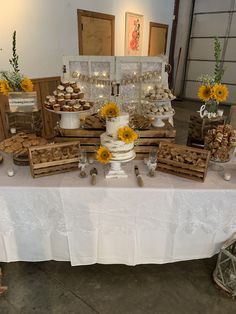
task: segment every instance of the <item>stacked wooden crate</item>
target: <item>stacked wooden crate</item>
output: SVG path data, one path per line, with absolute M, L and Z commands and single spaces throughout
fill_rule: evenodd
M 204 145 L 204 138 L 208 130 L 209 130 L 216 127 L 216 126 L 224 124 L 226 122 L 226 118 L 225 116 L 213 118 L 210 119 L 206 117 L 202 118 L 197 114 L 192 114 L 194 115 L 190 115 L 190 119 L 188 133 L 188 138 L 187 142 L 188 146 L 199 147 L 203 147 Z
M 147 157 L 151 149 L 159 146 L 160 141 L 171 142 L 175 142 L 176 129 L 167 122 L 165 127 L 159 128 L 153 128 L 142 130 L 135 130 L 139 136 L 135 146 L 135 151 L 138 159 L 142 159 L 145 157 Z M 57 128 L 56 131 L 56 136 L 55 140 L 58 142 L 71 141 L 79 140 L 82 148 L 84 148 L 87 152 L 92 153 L 99 147 L 100 143 L 100 135 L 105 132 L 105 129 L 77 129 L 73 130 Z
M 36 135 L 41 136 L 43 127 L 42 122 L 42 115 L 40 109 L 39 111 L 27 112 L 6 112 L 7 129 L 10 130 L 11 128 L 15 128 L 17 133 L 18 132 L 25 132 L 36 133 Z

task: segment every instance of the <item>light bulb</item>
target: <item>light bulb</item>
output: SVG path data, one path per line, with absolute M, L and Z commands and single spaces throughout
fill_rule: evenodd
M 94 72 L 94 76 L 98 76 L 99 74 L 99 72 Z

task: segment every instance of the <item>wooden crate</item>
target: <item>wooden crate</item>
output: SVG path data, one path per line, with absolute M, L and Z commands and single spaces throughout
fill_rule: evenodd
M 36 135 L 41 136 L 43 127 L 42 122 L 42 116 L 41 111 L 36 111 L 32 112 L 6 112 L 6 116 L 7 126 L 8 131 L 12 128 L 16 128 L 17 133 L 18 132 L 23 132 L 36 133 Z
M 210 157 L 210 152 L 204 149 L 195 148 L 169 143 L 165 143 L 160 143 L 157 160 L 157 170 L 175 175 L 194 180 L 204 182 L 207 172 L 208 165 Z
M 204 138 L 208 130 L 209 130 L 216 127 L 216 126 L 224 124 L 226 121 L 226 116 L 209 119 L 206 117 L 202 118 L 197 114 L 192 114 L 194 115 L 190 115 L 190 119 L 188 133 L 188 137 L 187 144 L 188 146 L 199 147 L 203 147 L 204 145 Z
M 148 130 L 134 130 L 138 133 L 139 137 L 135 146 L 136 158 L 141 159 L 147 157 L 150 151 L 154 147 L 158 147 L 161 141 L 170 142 L 175 142 L 176 130 L 170 124 L 166 124 L 166 126 L 162 128 L 152 128 Z M 74 141 L 75 139 L 80 141 L 82 147 L 89 153 L 94 153 L 100 144 L 100 135 L 105 132 L 105 129 L 78 129 L 72 130 L 66 129 L 62 129 L 58 128 L 56 132 L 56 136 L 55 138 L 56 142 Z
M 80 141 L 73 141 L 75 142 L 63 143 L 51 144 L 47 145 L 37 146 L 29 148 L 29 154 L 31 173 L 34 178 L 56 174 L 79 169 L 78 168 L 79 157 L 80 147 Z

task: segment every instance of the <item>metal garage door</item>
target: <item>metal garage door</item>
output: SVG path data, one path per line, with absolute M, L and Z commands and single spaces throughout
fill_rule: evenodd
M 230 93 L 227 103 L 236 103 L 236 7 L 235 0 L 195 0 L 193 7 L 193 14 L 186 65 L 186 71 L 184 79 L 184 96 L 187 98 L 196 99 L 199 85 L 198 79 L 201 74 L 210 74 L 214 72 L 214 37 L 217 36 L 220 40 L 223 46 L 222 55 L 222 60 L 225 72 L 222 82 L 228 86 Z

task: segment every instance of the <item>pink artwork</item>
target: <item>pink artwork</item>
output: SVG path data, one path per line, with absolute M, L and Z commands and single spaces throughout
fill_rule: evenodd
M 126 12 L 126 25 L 125 46 L 125 55 L 132 56 L 141 56 L 142 54 L 142 45 L 143 25 L 143 15 L 139 15 L 134 13 L 130 13 Z

